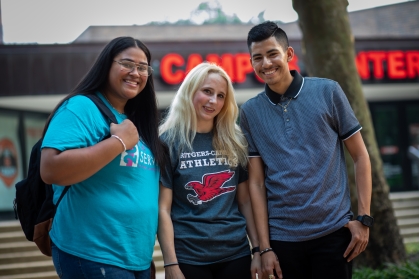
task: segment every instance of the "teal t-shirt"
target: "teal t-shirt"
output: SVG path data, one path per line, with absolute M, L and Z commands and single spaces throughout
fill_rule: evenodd
M 159 169 L 149 148 L 140 140 L 135 147 L 121 154 L 99 171 L 89 178 L 72 186 L 58 206 L 50 236 L 55 245 L 63 251 L 76 256 L 93 261 L 117 266 L 131 270 L 144 270 L 149 268 L 154 248 L 158 217 L 158 195 Z M 108 121 L 100 112 L 94 103 L 85 96 L 75 96 L 66 102 L 57 110 L 44 138 L 42 147 L 54 148 L 61 151 L 95 145 L 109 135 L 110 130 Z M 114 110 L 101 94 L 97 93 L 113 112 L 120 123 L 127 117 Z M 53 184 L 54 190 L 54 202 L 57 201 L 64 187 Z

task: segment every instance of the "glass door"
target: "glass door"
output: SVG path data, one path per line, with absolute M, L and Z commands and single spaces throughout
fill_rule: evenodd
M 377 142 L 383 163 L 383 170 L 391 191 L 401 191 L 404 187 L 404 180 L 402 164 L 402 151 L 400 133 L 399 134 L 400 127 L 399 123 L 400 119 L 397 106 L 386 104 L 379 104 L 372 106 L 371 110 Z
M 419 190 L 419 159 L 417 156 L 419 152 L 419 105 L 407 105 L 406 110 L 406 114 L 408 130 L 408 144 L 411 151 L 409 151 L 415 154 L 408 156 L 411 163 L 411 178 L 412 188 Z

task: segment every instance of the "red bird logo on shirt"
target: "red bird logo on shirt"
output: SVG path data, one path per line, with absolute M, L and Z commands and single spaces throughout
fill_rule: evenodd
M 188 200 L 195 205 L 202 204 L 202 202 L 207 202 L 221 195 L 235 190 L 237 186 L 221 187 L 233 177 L 235 172 L 227 170 L 222 172 L 214 173 L 207 174 L 203 175 L 202 183 L 198 181 L 193 181 L 189 182 L 185 185 L 185 189 L 190 190 L 194 190 L 197 195 L 193 196 L 192 194 L 188 194 L 187 197 Z

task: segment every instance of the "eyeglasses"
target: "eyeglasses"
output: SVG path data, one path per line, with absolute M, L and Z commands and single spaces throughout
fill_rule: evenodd
M 141 64 L 137 64 L 131 61 L 121 60 L 123 61 L 117 61 L 115 60 L 113 61 L 121 65 L 122 67 L 130 72 L 134 71 L 135 67 L 136 68 L 139 74 L 143 76 L 150 76 L 153 72 L 153 68 L 150 66 Z

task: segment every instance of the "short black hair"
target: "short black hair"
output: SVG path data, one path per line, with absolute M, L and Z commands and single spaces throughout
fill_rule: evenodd
M 251 44 L 254 42 L 259 42 L 267 39 L 274 36 L 278 43 L 282 46 L 285 51 L 289 46 L 288 38 L 284 30 L 279 27 L 275 22 L 270 21 L 266 21 L 251 28 L 248 34 L 247 41 L 249 52 L 251 52 Z

